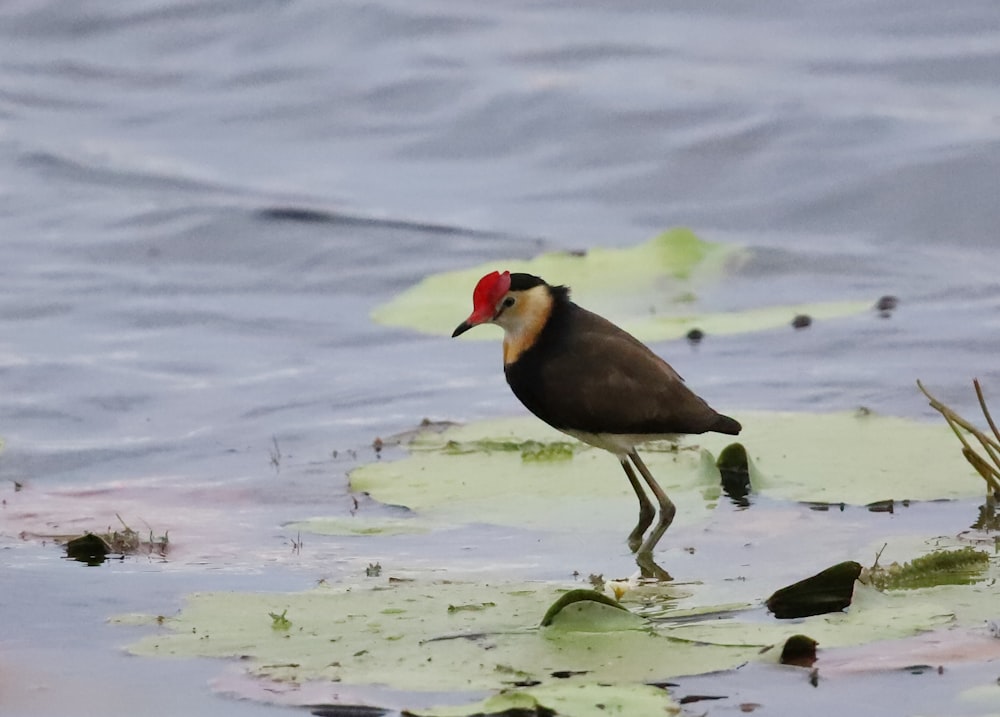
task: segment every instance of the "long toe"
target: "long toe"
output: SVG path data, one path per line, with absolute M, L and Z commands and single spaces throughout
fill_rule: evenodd
M 640 570 L 640 573 L 643 578 L 648 578 L 660 581 L 672 581 L 672 576 L 655 562 L 651 553 L 645 553 L 640 550 L 635 556 L 636 563 Z

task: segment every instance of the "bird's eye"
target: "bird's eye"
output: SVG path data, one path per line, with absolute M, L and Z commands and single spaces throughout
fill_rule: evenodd
M 502 303 L 503 308 L 509 308 L 515 304 L 516 300 L 513 296 L 507 296 Z

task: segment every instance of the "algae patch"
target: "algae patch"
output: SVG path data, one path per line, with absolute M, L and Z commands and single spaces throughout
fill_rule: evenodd
M 983 578 L 984 571 L 989 567 L 990 557 L 988 553 L 968 546 L 955 549 L 934 551 L 902 564 L 896 563 L 883 567 L 877 565 L 866 571 L 866 581 L 880 590 L 894 590 L 924 588 L 942 585 L 963 585 L 975 583 Z

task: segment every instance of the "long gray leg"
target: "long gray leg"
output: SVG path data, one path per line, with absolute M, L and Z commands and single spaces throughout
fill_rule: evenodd
M 653 477 L 635 450 L 627 454 L 640 472 L 654 495 L 659 505 L 659 519 L 653 530 L 636 551 L 637 556 L 651 556 L 654 548 L 672 522 L 676 512 L 675 506 Z
M 651 524 L 655 515 L 655 510 L 653 506 L 629 462 L 627 458 L 621 460 L 621 464 L 639 501 L 639 518 L 636 526 L 628 537 L 628 546 L 633 553 L 637 551 L 642 543 L 643 535 Z

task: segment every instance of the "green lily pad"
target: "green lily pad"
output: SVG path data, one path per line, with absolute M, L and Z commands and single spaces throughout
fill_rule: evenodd
M 698 643 L 734 647 L 755 647 L 760 648 L 781 644 L 794 634 L 802 633 L 818 641 L 821 648 L 855 645 L 909 636 L 934 627 L 954 624 L 956 620 L 955 610 L 947 604 L 947 594 L 928 593 L 919 600 L 907 599 L 907 595 L 879 593 L 876 589 L 857 583 L 851 607 L 843 612 L 824 614 L 796 620 L 742 621 L 724 621 L 716 620 L 676 625 L 669 631 L 672 637 Z M 770 656 L 777 660 L 779 655 Z
M 465 693 L 488 690 L 503 696 L 520 684 L 540 684 L 511 698 L 557 710 L 568 694 L 591 695 L 583 690 L 599 685 L 645 690 L 641 685 L 678 676 L 730 669 L 749 660 L 778 661 L 781 644 L 793 634 L 806 634 L 818 641 L 821 649 L 907 637 L 935 627 L 979 625 L 998 603 L 1000 588 L 995 579 L 978 586 L 953 586 L 885 594 L 858 583 L 853 603 L 846 611 L 793 621 L 761 620 L 761 611 L 711 609 L 705 605 L 701 621 L 688 610 L 667 611 L 651 621 L 594 599 L 578 599 L 585 591 L 565 592 L 560 586 L 546 583 L 432 582 L 419 580 L 333 587 L 323 586 L 296 594 L 205 593 L 191 596 L 179 616 L 156 621 L 162 632 L 146 637 L 129 649 L 140 656 L 237 657 L 252 676 L 278 683 L 301 684 L 318 680 L 358 686 L 377 684 L 396 691 Z M 551 627 L 539 628 L 540 615 L 556 612 Z M 583 604 L 596 609 L 585 615 L 569 613 L 569 609 Z M 274 630 L 275 615 L 287 620 L 287 629 Z M 505 699 L 479 707 L 486 715 Z M 125 624 L 137 624 L 134 615 L 122 617 Z M 425 714 L 455 714 L 450 711 L 428 710 Z M 593 714 L 585 709 L 567 711 L 571 714 Z M 647 589 L 671 591 L 670 585 Z
M 601 593 L 591 590 L 578 589 L 570 591 L 563 595 L 547 610 L 540 623 L 542 627 L 553 627 L 558 629 L 597 632 L 635 628 L 645 625 L 644 619 L 631 613 L 618 602 Z
M 626 533 L 636 516 L 635 497 L 616 459 L 599 449 L 559 450 L 560 460 L 530 460 L 519 446 L 566 445 L 567 437 L 529 416 L 459 426 L 413 440 L 408 458 L 363 466 L 350 473 L 351 488 L 367 492 L 381 502 L 406 506 L 438 524 L 492 523 L 555 531 L 581 530 L 589 525 L 621 524 Z M 736 414 L 745 427 L 738 440 L 747 448 L 752 491 L 785 500 L 865 505 L 882 500 L 924 500 L 973 497 L 983 494 L 982 482 L 956 455 L 953 435 L 945 426 L 865 413 L 803 414 L 748 412 Z M 720 476 L 714 456 L 733 440 L 728 436 L 708 434 L 688 438 L 681 447 L 658 443 L 642 451 L 647 465 L 678 506 L 677 525 L 691 524 L 705 519 L 721 495 Z
M 808 315 L 814 321 L 830 320 L 863 313 L 871 308 L 871 301 L 846 300 L 833 302 L 805 303 L 764 307 L 721 313 L 674 315 L 657 315 L 624 317 L 616 321 L 628 332 L 645 341 L 662 341 L 683 337 L 691 330 L 696 328 L 708 335 L 726 335 L 768 330 L 789 326 L 796 315 Z
M 648 341 L 678 338 L 696 327 L 709 334 L 739 333 L 787 326 L 796 314 L 807 314 L 819 320 L 861 313 L 871 308 L 871 301 L 847 301 L 755 308 L 729 313 L 698 313 L 695 288 L 721 279 L 729 265 L 743 260 L 747 250 L 734 246 L 703 241 L 687 229 L 676 227 L 632 248 L 616 249 L 593 248 L 585 253 L 551 252 L 531 259 L 495 262 L 430 276 L 373 311 L 372 320 L 385 325 L 414 329 L 429 334 L 447 336 L 470 311 L 472 289 L 483 275 L 498 269 L 533 273 L 553 282 L 570 285 L 578 302 L 608 317 L 639 338 Z M 474 340 L 497 339 L 498 331 L 481 330 L 464 334 Z
M 477 704 L 442 707 L 406 712 L 414 717 L 468 717 L 468 715 L 545 714 L 544 710 L 550 710 L 558 715 L 572 715 L 576 717 L 606 717 L 610 715 L 667 715 L 680 713 L 680 708 L 663 689 L 648 685 L 624 684 L 613 685 L 570 682 L 561 682 L 523 689 L 505 691 L 490 697 Z
M 989 550 L 978 583 L 882 592 L 858 583 L 850 606 L 842 612 L 786 621 L 769 618 L 761 604 L 717 604 L 717 586 L 604 581 L 604 589 L 622 598 L 620 604 L 593 591 L 542 582 L 513 582 L 477 569 L 475 579 L 430 580 L 416 572 L 408 582 L 372 577 L 356 585 L 321 586 L 301 593 L 274 594 L 210 593 L 192 595 L 178 616 L 146 618 L 152 633 L 129 649 L 139 655 L 237 658 L 250 675 L 291 691 L 308 682 L 405 691 L 420 705 L 433 704 L 442 691 L 472 701 L 488 691 L 492 695 L 478 704 L 421 711 L 419 715 L 491 714 L 515 709 L 576 715 L 661 713 L 676 708 L 665 692 L 646 685 L 679 676 L 731 669 L 751 659 L 776 663 L 786 638 L 802 633 L 818 641 L 820 650 L 905 638 L 929 629 L 978 628 L 996 617 L 1000 596 L 1000 559 Z M 531 417 L 466 425 L 415 437 L 404 460 L 379 462 L 353 471 L 352 485 L 385 502 L 409 506 L 417 515 L 397 522 L 430 528 L 473 522 L 491 522 L 582 534 L 592 522 L 621 521 L 623 534 L 635 519 L 635 498 L 616 461 L 605 452 L 581 448 Z M 753 491 L 784 499 L 865 504 L 888 498 L 932 499 L 982 495 L 981 479 L 959 457 L 947 427 L 867 414 L 743 413 L 738 416 L 746 428 L 739 439 L 746 448 Z M 721 494 L 715 456 L 733 440 L 729 436 L 692 437 L 685 448 L 659 443 L 642 451 L 647 463 L 679 505 L 679 521 L 703 520 Z M 906 562 L 929 550 L 992 542 L 990 534 L 966 532 L 959 538 L 892 539 L 885 559 Z M 121 617 L 122 624 L 143 624 L 135 615 Z
M 330 680 L 359 685 L 379 683 L 398 690 L 441 691 L 503 690 L 525 681 L 552 683 L 554 672 L 586 676 L 586 683 L 654 682 L 673 675 L 731 668 L 752 657 L 754 649 L 737 646 L 706 650 L 652 631 L 635 629 L 642 619 L 612 607 L 628 619 L 623 628 L 588 631 L 537 627 L 543 614 L 565 591 L 558 586 L 544 583 L 498 584 L 411 581 L 336 588 L 320 587 L 302 593 L 278 594 L 207 593 L 192 595 L 180 615 L 163 621 L 163 632 L 145 638 L 129 649 L 136 654 L 151 656 L 187 656 L 240 657 L 253 675 L 281 682 Z M 273 614 L 283 615 L 291 625 L 287 631 L 273 630 Z M 449 606 L 477 604 L 493 603 L 485 610 L 449 610 Z

